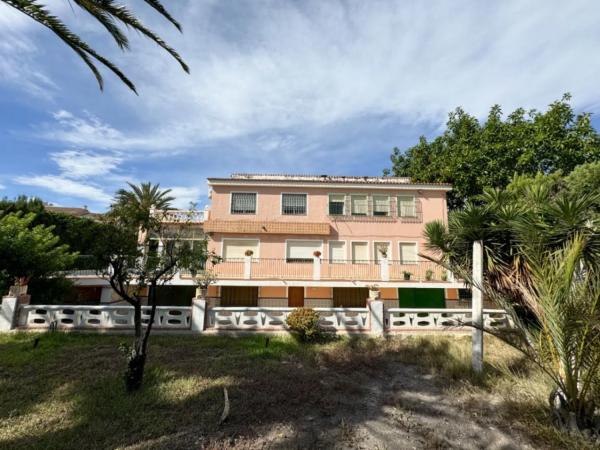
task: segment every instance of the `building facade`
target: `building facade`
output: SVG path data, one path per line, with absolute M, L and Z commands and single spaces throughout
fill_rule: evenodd
M 314 176 L 234 174 L 229 178 L 208 178 L 210 206 L 193 217 L 193 239 L 209 239 L 209 250 L 222 258 L 218 263 L 207 262 L 207 269 L 214 273 L 215 283 L 208 288 L 208 299 L 213 306 L 308 307 L 364 307 L 370 290 L 377 289 L 388 307 L 413 307 L 436 308 L 458 305 L 458 291 L 462 284 L 454 280 L 446 270 L 422 256 L 429 255 L 423 235 L 425 224 L 437 220 L 447 222 L 446 194 L 452 187 L 446 184 L 411 183 L 409 179 L 396 177 Z M 159 303 L 163 305 L 188 305 L 196 292 L 191 274 L 181 273 L 159 290 Z M 94 295 L 101 303 L 118 301 L 106 281 L 92 274 L 81 271 L 73 274 L 77 287 Z M 185 211 L 170 211 L 166 218 L 175 224 L 190 217 Z
M 369 287 L 377 286 L 383 299 L 392 306 L 407 306 L 444 307 L 446 299 L 455 300 L 458 285 L 444 269 L 418 255 L 428 253 L 423 236 L 424 224 L 436 220 L 447 222 L 446 194 L 452 187 L 445 184 L 415 184 L 406 178 L 272 175 L 236 174 L 228 178 L 208 178 L 211 208 L 203 225 L 204 231 L 210 238 L 209 248 L 223 260 L 212 268 L 218 280 L 209 290 L 209 297 L 220 306 L 280 306 L 342 307 L 365 306 Z

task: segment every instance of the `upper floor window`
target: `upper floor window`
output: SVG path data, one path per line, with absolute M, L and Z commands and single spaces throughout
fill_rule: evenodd
M 256 214 L 256 201 L 257 193 L 231 193 L 231 214 Z
M 414 196 L 410 195 L 401 195 L 397 197 L 398 203 L 398 217 L 416 217 L 416 201 Z
M 283 193 L 282 196 L 282 214 L 287 215 L 305 215 L 307 212 L 307 194 L 287 194 Z
M 351 195 L 351 215 L 357 215 L 366 216 L 368 213 L 368 195 Z
M 390 216 L 390 201 L 389 196 L 383 195 L 373 195 L 373 216 Z
M 330 194 L 329 197 L 329 215 L 344 215 L 345 209 L 344 207 L 345 203 L 345 194 Z

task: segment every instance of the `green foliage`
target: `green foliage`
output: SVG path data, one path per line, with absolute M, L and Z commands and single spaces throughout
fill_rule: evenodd
M 565 179 L 566 187 L 572 192 L 577 195 L 588 195 L 600 192 L 600 161 L 593 162 L 595 163 L 584 164 L 577 167 Z M 600 219 L 600 198 L 595 203 L 593 209 L 594 217 L 596 220 Z
M 403 152 L 396 147 L 393 152 L 391 172 L 397 176 L 406 176 L 418 182 L 445 182 L 453 184 L 453 190 L 448 197 L 450 208 L 457 208 L 473 197 L 482 193 L 485 188 L 505 188 L 516 174 L 534 175 L 538 173 L 548 174 L 559 170 L 568 175 L 578 165 L 598 161 L 600 157 L 600 137 L 592 125 L 589 114 L 575 115 L 569 101 L 571 96 L 565 95 L 562 99 L 551 104 L 547 112 L 516 110 L 503 119 L 501 108 L 497 105 L 492 107 L 486 120 L 483 124 L 460 108 L 449 114 L 446 131 L 431 141 L 422 136 L 418 144 Z
M 85 217 L 78 217 L 46 210 L 42 201 L 37 198 L 29 198 L 22 195 L 13 200 L 4 199 L 0 201 L 0 217 L 10 213 L 18 212 L 23 214 L 34 213 L 35 217 L 32 221 L 30 226 L 42 225 L 53 228 L 53 234 L 59 237 L 60 243 L 68 245 L 70 250 L 81 255 L 74 261 L 73 266 L 66 268 L 91 269 L 103 269 L 97 264 L 93 264 L 93 259 L 86 255 L 93 255 L 100 251 L 99 246 L 110 248 L 110 242 L 114 231 L 100 221 Z
M 143 232 L 150 230 L 154 227 L 159 226 L 160 217 L 152 214 L 153 210 L 163 211 L 171 208 L 170 204 L 175 198 L 169 195 L 170 189 L 160 191 L 160 184 L 142 183 L 138 186 L 128 182 L 130 190 L 121 189 L 116 193 L 114 202 L 111 208 L 110 214 L 118 218 L 120 222 L 126 225 L 141 228 Z
M 53 227 L 48 227 L 41 225 L 31 226 L 35 216 L 32 212 L 24 216 L 19 213 L 10 213 L 0 218 L 0 271 L 12 279 L 20 280 L 21 283 L 25 283 L 31 278 L 47 276 L 63 270 L 71 265 L 77 255 L 68 251 L 68 246 L 59 243 L 59 238 L 53 234 Z
M 318 324 L 319 320 L 319 314 L 311 308 L 305 308 L 303 307 L 294 309 L 287 317 L 286 322 L 289 328 L 293 331 L 297 332 L 300 339 L 305 342 L 312 341 L 318 338 L 320 334 L 320 329 Z
M 69 29 L 60 18 L 53 15 L 43 4 L 36 0 L 1 0 L 36 21 L 50 30 L 76 53 L 84 62 L 95 76 L 101 90 L 103 89 L 103 78 L 95 64 L 95 60 L 113 72 L 127 86 L 136 93 L 135 86 L 124 74 L 121 70 L 110 61 L 99 54 L 76 34 Z M 189 68 L 177 52 L 172 48 L 155 33 L 141 22 L 127 7 L 112 0 L 95 1 L 83 0 L 72 0 L 75 4 L 91 15 L 108 33 L 114 40 L 121 50 L 129 50 L 129 42 L 121 26 L 135 30 L 147 37 L 167 52 L 178 61 L 184 71 L 189 72 Z M 158 0 L 143 0 L 151 7 L 170 22 L 181 32 L 181 26 L 168 12 Z

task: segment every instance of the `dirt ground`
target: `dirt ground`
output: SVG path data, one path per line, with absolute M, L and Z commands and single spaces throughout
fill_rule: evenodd
M 351 374 L 324 373 L 321 382 L 325 388 L 335 389 L 343 377 L 344 390 L 338 388 L 331 400 L 337 402 L 339 407 L 333 415 L 329 409 L 316 409 L 310 413 L 262 426 L 255 426 L 237 436 L 238 424 L 224 423 L 220 431 L 209 436 L 196 435 L 194 429 L 183 430 L 176 434 L 145 442 L 126 448 L 131 449 L 162 448 L 182 448 L 289 449 L 495 449 L 499 450 L 540 448 L 531 445 L 518 429 L 499 429 L 494 411 L 494 404 L 497 400 L 491 396 L 486 399 L 479 398 L 475 408 L 471 398 L 460 395 L 450 396 L 444 382 L 420 367 L 397 362 L 387 366 L 381 376 L 370 376 L 366 385 L 361 375 L 354 378 L 356 385 L 348 384 Z M 231 398 L 231 409 L 235 410 L 235 398 Z

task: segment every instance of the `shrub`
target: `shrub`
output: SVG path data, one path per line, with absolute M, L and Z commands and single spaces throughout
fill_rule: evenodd
M 286 320 L 288 327 L 293 331 L 297 332 L 301 340 L 305 342 L 313 340 L 319 337 L 320 331 L 318 323 L 319 321 L 319 315 L 311 308 L 302 308 L 304 307 L 296 309 L 289 314 Z

